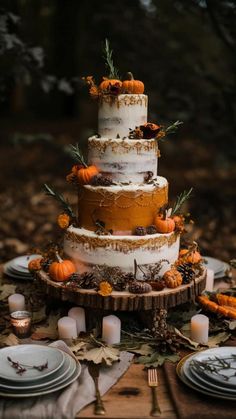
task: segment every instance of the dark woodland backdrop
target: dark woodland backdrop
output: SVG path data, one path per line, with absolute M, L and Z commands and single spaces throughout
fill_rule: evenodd
M 71 161 L 65 150 L 67 144 L 78 142 L 85 150 L 87 137 L 96 131 L 96 103 L 91 100 L 80 78 L 85 75 L 94 75 L 98 81 L 105 72 L 101 49 L 105 38 L 109 39 L 114 52 L 114 60 L 122 76 L 131 70 L 135 77 L 144 81 L 149 100 L 149 121 L 167 124 L 179 120 L 185 122 L 178 134 L 165 140 L 161 145 L 161 158 L 158 173 L 168 178 L 170 185 L 170 202 L 184 189 L 194 188 L 194 194 L 186 209 L 190 211 L 195 222 L 186 239 L 197 239 L 203 253 L 227 260 L 236 256 L 235 189 L 236 128 L 236 2 L 219 0 L 49 0 L 0 0 L 0 140 L 1 144 L 0 163 L 1 174 L 0 179 L 1 193 L 0 254 L 4 260 L 27 251 L 33 246 L 42 246 L 51 239 L 57 239 L 60 235 L 55 219 L 60 211 L 56 204 L 45 197 L 42 191 L 42 184 L 47 183 L 64 193 L 72 203 L 76 201 L 74 193 L 65 182 L 65 175 L 69 172 Z

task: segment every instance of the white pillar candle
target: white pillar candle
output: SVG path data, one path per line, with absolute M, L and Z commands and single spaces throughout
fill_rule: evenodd
M 85 314 L 85 310 L 81 307 L 74 307 L 70 309 L 68 313 L 68 316 L 76 321 L 78 336 L 80 333 L 81 332 L 86 332 Z
M 208 291 L 213 291 L 214 287 L 214 271 L 211 269 L 207 269 L 206 286 L 205 290 Z
M 72 339 L 77 338 L 77 330 L 76 321 L 70 317 L 65 316 L 58 320 L 58 330 L 59 338 L 61 338 L 63 340 L 68 340 L 68 341 Z
M 18 293 L 14 294 L 13 294 L 10 296 L 8 298 L 9 309 L 10 313 L 17 311 L 25 311 L 25 297 L 21 294 L 16 294 Z
M 121 328 L 121 322 L 119 318 L 114 315 L 110 315 L 103 318 L 102 327 L 102 339 L 108 344 L 112 345 L 120 342 Z
M 206 315 L 199 314 L 194 316 L 191 319 L 191 339 L 195 342 L 203 344 L 207 344 L 208 340 L 209 324 L 209 319 Z

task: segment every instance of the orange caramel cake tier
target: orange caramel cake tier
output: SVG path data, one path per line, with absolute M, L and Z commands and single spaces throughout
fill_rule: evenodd
M 96 221 L 99 220 L 105 223 L 105 228 L 109 230 L 113 230 L 113 234 L 131 234 L 137 226 L 141 226 L 146 227 L 153 224 L 155 216 L 160 209 L 162 207 L 168 203 L 168 181 L 163 177 L 157 177 L 152 184 L 146 184 L 136 185 L 132 184 L 124 185 L 114 185 L 107 187 L 97 187 L 89 185 L 85 185 L 80 188 L 78 194 L 78 219 L 80 227 L 93 231 L 97 230 Z

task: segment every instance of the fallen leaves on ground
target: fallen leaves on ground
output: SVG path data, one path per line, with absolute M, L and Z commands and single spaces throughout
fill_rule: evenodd
M 31 336 L 32 340 L 39 340 L 46 339 L 55 340 L 58 338 L 57 323 L 60 317 L 60 314 L 54 315 L 56 314 L 50 314 L 48 317 L 47 325 L 38 326 Z
M 1 285 L 0 290 L 0 301 L 4 301 L 7 298 L 12 294 L 14 294 L 16 289 L 16 285 L 10 284 L 3 284 L 5 285 Z
M 1 335 L 0 338 L 0 346 L 2 347 L 7 346 L 11 346 L 18 345 L 19 343 L 19 339 L 12 333 L 8 334 L 10 335 Z

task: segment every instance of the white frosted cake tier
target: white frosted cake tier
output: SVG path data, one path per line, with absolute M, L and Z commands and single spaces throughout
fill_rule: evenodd
M 146 95 L 130 94 L 122 94 L 117 96 L 106 95 L 102 96 L 99 102 L 98 113 L 98 134 L 104 137 L 115 138 L 118 136 L 121 138 L 129 136 L 129 130 L 141 125 L 147 122 L 147 112 L 148 98 Z
M 163 275 L 165 271 L 169 269 L 170 265 L 178 259 L 179 249 L 179 234 L 175 233 L 163 234 L 157 234 L 141 236 L 115 236 L 109 235 L 103 236 L 82 228 L 77 228 L 70 226 L 65 234 L 64 245 L 64 253 L 75 262 L 77 269 L 81 272 L 90 270 L 96 265 L 100 265 L 105 264 L 114 267 L 119 267 L 126 272 L 133 272 L 134 268 L 134 258 L 139 265 L 147 265 L 157 263 L 162 259 L 167 259 L 169 263 L 164 263 L 160 275 Z
M 148 171 L 153 173 L 153 177 L 157 177 L 158 147 L 156 139 L 131 139 L 125 138 L 121 139 L 99 138 L 95 136 L 88 138 L 88 163 L 96 166 L 100 172 L 109 177 L 116 182 L 132 182 L 138 184 L 143 183 Z

